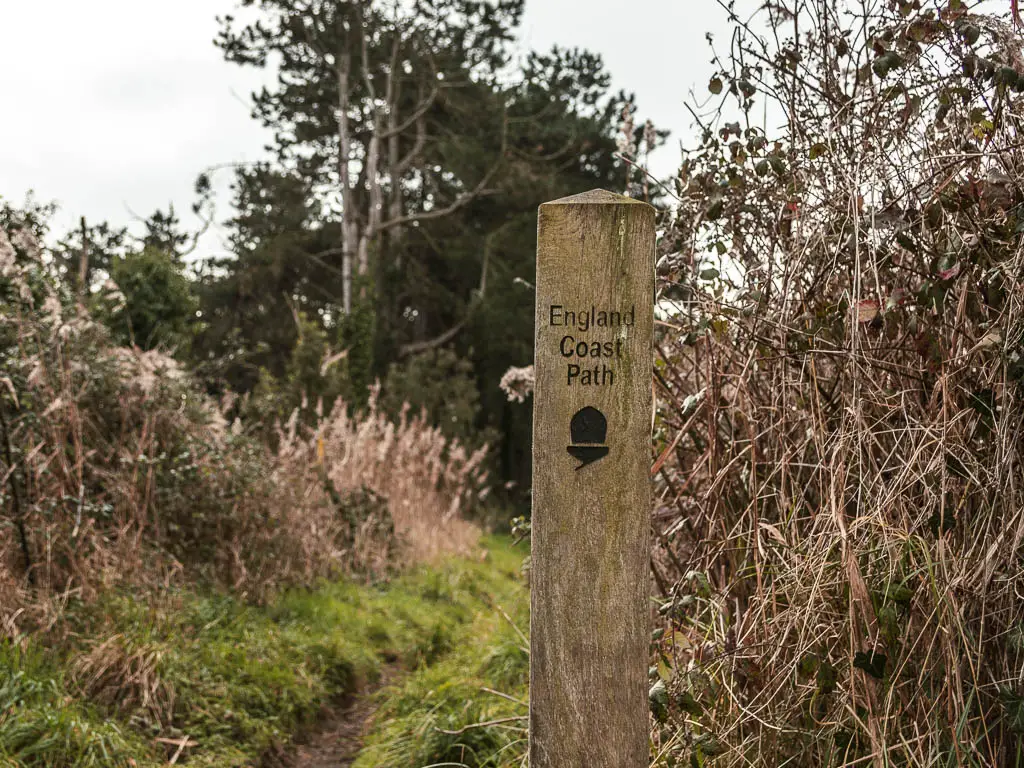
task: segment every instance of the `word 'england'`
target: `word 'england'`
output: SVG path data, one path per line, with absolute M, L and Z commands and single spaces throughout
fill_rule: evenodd
M 552 327 L 573 328 L 573 333 L 564 335 L 559 342 L 559 353 L 565 358 L 579 362 L 567 362 L 566 379 L 568 387 L 577 384 L 584 386 L 609 386 L 614 384 L 615 371 L 606 361 L 623 358 L 624 334 L 617 334 L 618 338 L 610 341 L 579 338 L 579 334 L 599 328 L 620 328 L 632 326 L 635 321 L 635 305 L 626 312 L 599 310 L 594 305 L 588 310 L 571 311 L 560 305 L 551 305 L 549 309 L 549 322 Z

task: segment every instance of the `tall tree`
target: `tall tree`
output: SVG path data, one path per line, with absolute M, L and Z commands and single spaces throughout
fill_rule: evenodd
M 499 151 L 485 167 L 465 167 L 456 175 L 450 166 L 426 162 L 427 156 L 457 136 L 450 121 L 443 131 L 432 131 L 433 115 L 450 110 L 460 91 L 491 97 L 492 105 L 478 104 L 480 117 L 494 124 L 501 93 L 495 90 L 499 71 L 508 63 L 508 43 L 522 11 L 522 0 L 500 0 L 496 4 L 474 0 L 419 0 L 413 4 L 367 0 L 245 0 L 242 6 L 256 6 L 261 14 L 249 23 L 239 25 L 233 16 L 224 17 L 218 42 L 228 61 L 262 67 L 273 61 L 279 68 L 278 87 L 254 94 L 254 116 L 275 132 L 274 152 L 279 165 L 314 181 L 311 189 L 320 206 L 340 219 L 338 255 L 341 269 L 341 312 L 348 315 L 352 309 L 354 275 L 368 280 L 371 270 L 371 249 L 380 262 L 395 255 L 383 249 L 385 234 L 392 246 L 402 237 L 397 230 L 459 210 L 485 190 L 503 158 Z M 405 204 L 411 192 L 422 202 L 415 210 Z
M 528 421 L 503 400 L 497 384 L 508 365 L 530 363 L 533 314 L 532 290 L 536 206 L 543 201 L 598 186 L 621 189 L 627 168 L 615 155 L 620 116 L 631 98 L 610 92 L 610 78 L 599 57 L 584 51 L 558 49 L 514 62 L 512 43 L 522 10 L 522 1 L 431 0 L 412 3 L 330 0 L 303 3 L 247 1 L 247 21 L 224 17 L 219 44 L 229 61 L 258 66 L 279 65 L 278 83 L 255 94 L 254 116 L 274 131 L 271 162 L 236 171 L 231 259 L 220 262 L 207 276 L 203 312 L 209 328 L 200 345 L 205 360 L 230 360 L 222 372 L 231 386 L 250 389 L 265 370 L 284 377 L 300 329 L 299 315 L 321 323 L 347 351 L 353 394 L 395 365 L 423 369 L 417 355 L 446 347 L 472 364 L 479 393 L 479 427 L 502 434 L 503 471 L 525 481 L 529 439 Z M 412 381 L 399 372 L 390 381 Z

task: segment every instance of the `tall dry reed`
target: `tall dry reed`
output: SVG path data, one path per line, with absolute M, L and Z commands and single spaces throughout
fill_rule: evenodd
M 280 455 L 284 468 L 297 463 L 319 465 L 334 488 L 341 492 L 351 492 L 365 487 L 385 498 L 397 532 L 404 545 L 404 556 L 414 561 L 431 560 L 444 553 L 468 551 L 479 538 L 479 529 L 463 517 L 470 505 L 488 495 L 487 474 L 483 467 L 486 447 L 469 453 L 462 445 L 445 437 L 439 428 L 429 425 L 425 414 L 410 416 L 408 407 L 403 409 L 397 423 L 377 408 L 377 390 L 373 390 L 366 409 L 353 416 L 344 402 L 338 402 L 331 413 L 304 439 L 300 438 L 295 416 L 286 426 L 280 442 Z
M 347 573 L 378 574 L 414 561 L 470 547 L 478 532 L 459 515 L 487 490 L 481 451 L 469 455 L 418 416 L 391 423 L 371 402 L 369 409 L 352 415 L 342 402 L 314 430 L 299 430 L 295 419 L 284 428 L 275 450 L 248 434 L 243 424 L 228 425 L 219 406 L 198 389 L 176 360 L 161 352 L 118 347 L 80 304 L 62 294 L 42 247 L 26 226 L 0 228 L 0 514 L 0 632 L 13 637 L 24 627 L 52 624 L 63 602 L 73 597 L 89 599 L 115 584 L 154 587 L 185 579 L 210 581 L 257 600 L 280 587 Z

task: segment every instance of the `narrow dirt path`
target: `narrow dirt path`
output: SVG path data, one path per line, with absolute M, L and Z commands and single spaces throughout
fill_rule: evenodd
M 363 745 L 363 741 L 371 719 L 377 708 L 374 695 L 395 680 L 400 673 L 396 666 L 385 667 L 379 680 L 334 706 L 326 707 L 320 720 L 271 764 L 274 768 L 348 768 L 354 761 Z

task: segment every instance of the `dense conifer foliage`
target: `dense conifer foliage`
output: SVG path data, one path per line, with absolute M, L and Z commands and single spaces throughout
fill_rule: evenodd
M 197 355 L 209 364 L 212 385 L 249 392 L 263 377 L 285 378 L 304 322 L 319 324 L 339 353 L 349 401 L 362 403 L 373 380 L 401 381 L 400 369 L 421 370 L 437 357 L 415 358 L 442 348 L 466 363 L 475 383 L 472 427 L 495 437 L 499 474 L 523 486 L 528 480 L 528 431 L 507 405 L 496 384 L 510 363 L 527 364 L 532 356 L 532 280 L 537 204 L 586 188 L 621 185 L 626 172 L 615 156 L 615 133 L 628 97 L 612 93 L 599 57 L 583 51 L 560 50 L 518 57 L 512 44 L 522 11 L 522 1 L 433 0 L 407 7 L 383 2 L 354 3 L 329 0 L 299 5 L 288 2 L 244 3 L 237 17 L 224 17 L 218 43 L 227 60 L 241 65 L 278 67 L 278 84 L 254 95 L 254 117 L 273 131 L 270 161 L 235 170 L 236 215 L 231 223 L 233 253 L 200 286 L 205 329 L 197 341 Z M 432 415 L 443 428 L 454 423 L 435 410 Z

